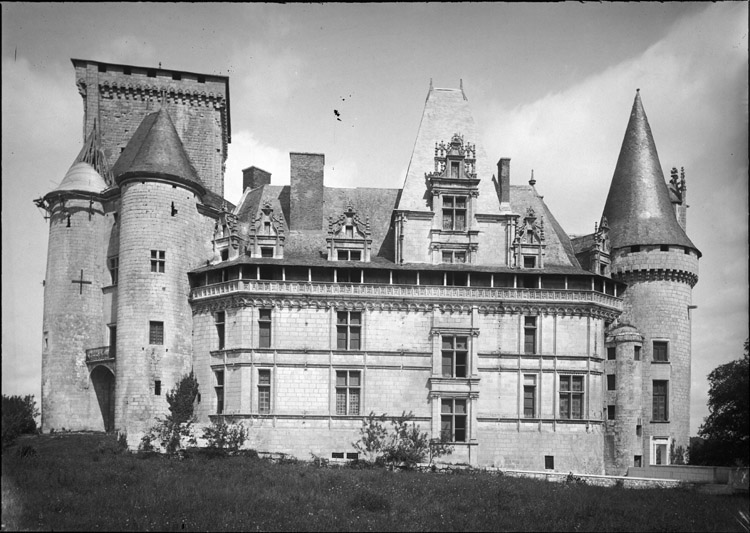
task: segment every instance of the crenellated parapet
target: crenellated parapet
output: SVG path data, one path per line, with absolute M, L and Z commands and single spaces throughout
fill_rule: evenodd
M 658 245 L 656 246 L 639 246 L 615 250 L 612 259 L 613 267 L 612 278 L 627 283 L 642 281 L 672 281 L 689 284 L 691 288 L 698 282 L 698 254 L 694 249 L 678 246 Z

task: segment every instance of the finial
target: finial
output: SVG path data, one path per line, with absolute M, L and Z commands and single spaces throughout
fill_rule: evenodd
M 433 88 L 433 80 L 434 79 L 430 78 L 430 82 L 429 89 L 432 90 Z
M 637 87 L 636 92 L 639 93 L 640 89 L 638 88 Z
M 534 177 L 534 171 L 532 168 L 531 173 L 531 177 L 529 181 L 529 183 L 532 187 L 535 185 L 536 181 Z
M 162 68 L 162 64 L 160 61 L 159 64 L 158 68 L 161 69 Z

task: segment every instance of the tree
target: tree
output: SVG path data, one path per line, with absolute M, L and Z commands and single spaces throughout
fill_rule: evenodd
M 705 441 L 696 449 L 691 451 L 691 464 L 728 465 L 748 465 L 750 453 L 750 371 L 749 344 L 747 339 L 744 345 L 744 354 L 742 358 L 719 366 L 710 373 L 708 377 L 710 387 L 709 391 L 708 405 L 710 413 L 699 430 L 699 434 Z
M 40 415 L 33 395 L 28 395 L 24 397 L 18 396 L 10 396 L 2 395 L 2 446 L 11 445 L 20 434 L 33 433 L 36 431 L 36 423 L 35 418 Z
M 192 425 L 195 420 L 194 413 L 194 403 L 199 391 L 199 386 L 192 369 L 189 374 L 183 376 L 177 384 L 167 395 L 170 414 L 163 419 L 156 418 L 157 424 L 142 438 L 141 449 L 145 451 L 150 451 L 154 450 L 153 442 L 157 440 L 168 453 L 175 454 L 182 448 L 182 437 L 188 438 L 190 443 L 194 443 L 195 439 L 192 433 Z

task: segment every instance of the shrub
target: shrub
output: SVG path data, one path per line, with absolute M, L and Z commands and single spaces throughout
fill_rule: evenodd
M 189 374 L 185 375 L 167 395 L 170 413 L 164 419 L 156 418 L 156 422 L 142 438 L 138 451 L 149 452 L 157 451 L 154 442 L 159 444 L 160 450 L 172 454 L 178 454 L 183 448 L 183 440 L 187 439 L 188 444 L 196 445 L 196 441 L 193 434 L 194 412 L 194 403 L 198 393 L 198 383 L 192 370 Z
M 365 462 L 412 468 L 418 463 L 445 455 L 452 453 L 452 446 L 438 440 L 431 440 L 426 432 L 421 432 L 419 427 L 412 421 L 414 416 L 412 412 L 403 412 L 401 416 L 389 418 L 392 428 L 390 432 L 384 425 L 387 419 L 385 414 L 378 416 L 371 412 L 363 421 L 363 425 L 360 429 L 360 440 L 352 444 L 358 452 L 363 454 Z
M 203 438 L 207 440 L 209 448 L 222 451 L 231 455 L 236 455 L 247 439 L 248 435 L 248 430 L 241 422 L 235 423 L 227 423 L 222 416 L 203 430 Z
M 35 402 L 33 395 L 28 395 L 24 397 L 18 396 L 10 396 L 2 395 L 2 447 L 12 444 L 19 435 L 23 434 L 34 433 L 36 430 L 36 423 L 35 418 L 40 414 Z

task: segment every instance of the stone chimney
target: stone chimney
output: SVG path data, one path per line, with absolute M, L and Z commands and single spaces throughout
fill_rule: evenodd
M 247 188 L 254 189 L 264 185 L 270 185 L 271 179 L 271 174 L 261 169 L 254 166 L 243 169 L 243 193 Z
M 290 230 L 321 230 L 323 226 L 324 180 L 324 166 L 325 158 L 324 154 L 298 153 L 290 153 L 291 166 L 290 207 Z
M 499 197 L 501 205 L 504 204 L 509 204 L 510 200 L 510 158 L 502 158 L 497 162 L 498 169 Z

